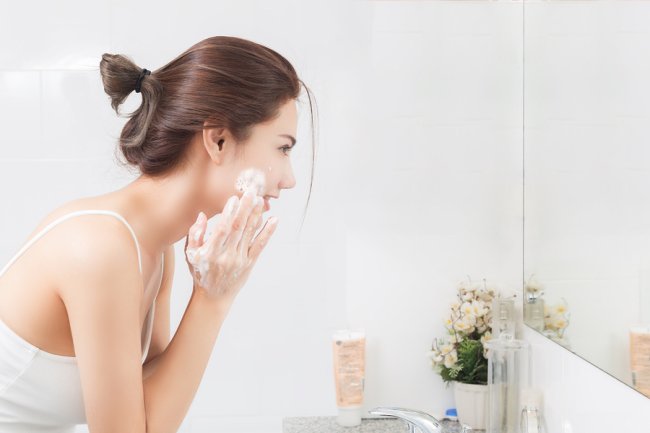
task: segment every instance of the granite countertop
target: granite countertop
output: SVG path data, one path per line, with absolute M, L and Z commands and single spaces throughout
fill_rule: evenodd
M 283 419 L 282 426 L 283 433 L 409 433 L 407 422 L 403 420 L 395 418 L 362 418 L 360 426 L 350 427 L 343 427 L 338 425 L 335 416 L 328 417 L 288 417 Z M 442 420 L 443 427 L 442 433 L 459 433 L 461 430 L 458 421 Z

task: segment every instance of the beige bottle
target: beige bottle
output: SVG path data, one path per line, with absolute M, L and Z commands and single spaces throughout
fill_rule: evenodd
M 358 426 L 361 422 L 361 407 L 363 402 L 365 379 L 365 330 L 339 330 L 332 335 L 333 364 L 336 393 L 336 402 L 338 410 L 337 423 L 342 426 Z

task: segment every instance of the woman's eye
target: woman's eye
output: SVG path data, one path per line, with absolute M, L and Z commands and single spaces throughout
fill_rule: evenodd
M 283 152 L 286 156 L 287 155 L 287 151 L 290 151 L 292 147 L 290 146 L 284 146 L 280 148 Z

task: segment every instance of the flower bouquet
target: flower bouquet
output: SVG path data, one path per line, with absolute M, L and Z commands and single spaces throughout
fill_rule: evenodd
M 468 281 L 461 281 L 457 287 L 457 300 L 451 304 L 450 314 L 444 323 L 448 333 L 445 337 L 434 339 L 429 355 L 432 367 L 448 385 L 452 381 L 454 385 L 454 396 L 459 419 L 463 423 L 477 429 L 485 429 L 487 408 L 487 386 L 488 364 L 486 342 L 492 338 L 492 302 L 497 293 L 496 289 L 487 287 L 485 278 L 481 283 L 473 283 L 468 277 Z
M 492 302 L 497 292 L 495 288 L 488 288 L 484 278 L 481 283 L 474 283 L 470 280 L 460 282 L 457 287 L 457 301 L 451 304 L 450 314 L 444 323 L 448 333 L 444 338 L 435 338 L 429 355 L 434 370 L 441 375 L 442 379 L 448 384 L 453 381 L 469 384 L 487 384 L 487 351 L 483 344 L 491 338 Z

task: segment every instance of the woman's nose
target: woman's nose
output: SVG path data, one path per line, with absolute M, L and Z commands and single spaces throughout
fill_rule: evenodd
M 280 188 L 283 189 L 289 189 L 294 188 L 296 183 L 292 168 L 290 166 L 286 173 L 282 178 L 282 183 L 281 181 Z

